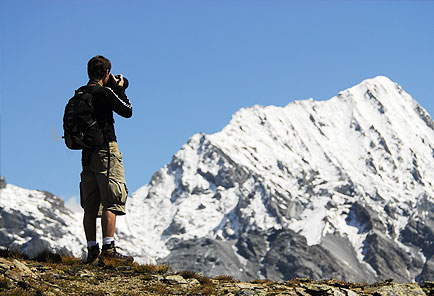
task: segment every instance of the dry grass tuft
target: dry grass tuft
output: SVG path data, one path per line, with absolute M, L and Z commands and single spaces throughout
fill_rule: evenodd
M 371 286 L 376 287 L 388 286 L 394 283 L 393 279 L 387 279 L 376 283 Z
M 170 270 L 170 266 L 166 264 L 160 264 L 156 265 L 152 264 L 138 265 L 140 264 L 135 263 L 135 268 L 137 272 L 145 274 L 165 274 L 169 272 Z
M 181 276 L 185 279 L 190 279 L 192 278 L 200 280 L 199 279 L 200 277 L 204 277 L 198 273 L 191 271 L 187 270 L 185 271 L 181 271 L 177 273 L 177 274 Z
M 61 262 L 66 265 L 77 265 L 82 263 L 81 260 L 73 256 L 66 255 L 62 255 L 61 258 Z
M 199 291 L 200 295 L 214 295 L 215 290 L 215 286 L 214 286 L 209 285 L 205 286 L 201 289 Z
M 237 282 L 232 276 L 226 275 L 220 275 L 214 278 L 219 281 L 229 282 L 233 283 L 231 282 Z
M 369 284 L 365 283 L 361 285 L 362 284 L 357 284 L 349 282 L 346 282 L 342 280 L 329 279 L 331 280 L 323 280 L 318 282 L 321 284 L 325 284 L 331 286 L 342 288 L 356 288 L 362 286 L 366 286 Z
M 147 293 L 148 292 L 152 293 L 152 295 L 169 295 L 169 292 L 166 286 L 161 284 L 156 284 L 151 286 L 150 285 L 147 289 Z
M 101 265 L 105 267 L 106 268 L 111 269 L 109 268 L 115 269 L 119 267 L 123 267 L 132 264 L 118 259 L 117 258 L 113 258 L 107 257 L 109 258 L 102 258 L 98 260 L 101 260 Z
M 23 260 L 27 260 L 30 258 L 20 250 L 16 248 L 0 248 L 0 257 L 5 258 L 19 259 Z
M 314 282 L 313 280 L 305 278 L 293 278 L 295 279 L 291 279 L 291 280 L 286 282 L 287 285 L 290 286 L 297 286 L 301 284 L 302 283 L 310 283 Z
M 195 288 L 194 290 L 201 295 L 212 295 L 215 291 L 215 283 L 208 277 L 206 277 L 198 273 L 191 271 L 181 271 L 177 273 L 185 279 L 189 279 L 193 278 L 197 280 L 198 280 L 201 285 L 201 286 Z
M 255 284 L 266 285 L 270 285 L 274 283 L 274 282 L 268 279 L 260 279 L 256 280 L 250 281 L 250 283 Z
M 212 280 L 209 278 L 198 273 L 192 271 L 188 271 L 182 271 L 178 272 L 178 275 L 182 276 L 185 279 L 189 279 L 193 278 L 198 280 L 202 285 L 213 284 Z
M 35 260 L 39 262 L 54 263 L 60 263 L 62 260 L 62 256 L 51 251 L 47 249 L 39 253 L 35 258 Z
M 204 276 L 201 276 L 201 277 L 197 279 L 202 285 L 207 286 L 215 286 L 212 280 L 212 279 L 209 278 Z

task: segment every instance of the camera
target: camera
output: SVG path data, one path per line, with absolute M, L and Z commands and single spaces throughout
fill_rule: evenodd
M 126 77 L 123 77 L 124 82 L 123 87 L 125 89 L 127 89 L 129 84 L 129 83 Z M 121 74 L 119 74 L 115 76 L 118 80 L 119 79 L 121 78 Z
M 110 87 L 118 86 L 117 82 L 113 78 L 111 74 L 107 83 L 107 86 Z M 122 87 L 124 90 L 128 88 L 129 84 L 129 83 L 126 77 L 123 77 L 124 83 Z M 121 74 L 119 74 L 114 77 L 119 80 L 121 76 Z

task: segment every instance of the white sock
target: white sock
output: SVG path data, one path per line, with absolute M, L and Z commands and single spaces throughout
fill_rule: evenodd
M 97 243 L 96 241 L 88 241 L 87 243 L 87 247 L 91 247 L 98 244 Z
M 103 245 L 111 244 L 114 240 L 114 237 L 104 237 L 103 240 Z

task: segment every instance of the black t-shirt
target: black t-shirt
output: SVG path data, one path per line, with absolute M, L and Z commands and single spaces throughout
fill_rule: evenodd
M 117 141 L 114 125 L 113 111 L 122 117 L 129 118 L 132 116 L 132 106 L 125 93 L 124 87 L 114 86 L 112 88 L 105 86 L 100 86 L 97 81 L 90 80 L 84 88 L 91 93 L 95 111 L 95 114 L 98 124 L 103 131 L 106 141 L 106 142 Z M 82 162 L 86 162 L 88 151 L 83 150 Z

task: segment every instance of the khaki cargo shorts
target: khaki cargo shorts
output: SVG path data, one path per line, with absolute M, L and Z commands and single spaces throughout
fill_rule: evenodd
M 108 153 L 107 148 L 98 149 L 92 152 L 88 165 L 83 165 L 83 169 L 81 173 L 80 192 L 80 203 L 86 214 L 91 214 L 101 217 L 103 209 L 109 210 L 118 215 L 125 215 L 125 207 L 128 191 L 125 182 L 125 176 L 122 155 L 118 150 L 118 146 L 116 142 L 109 142 L 110 155 L 109 174 L 109 180 L 107 183 Z

